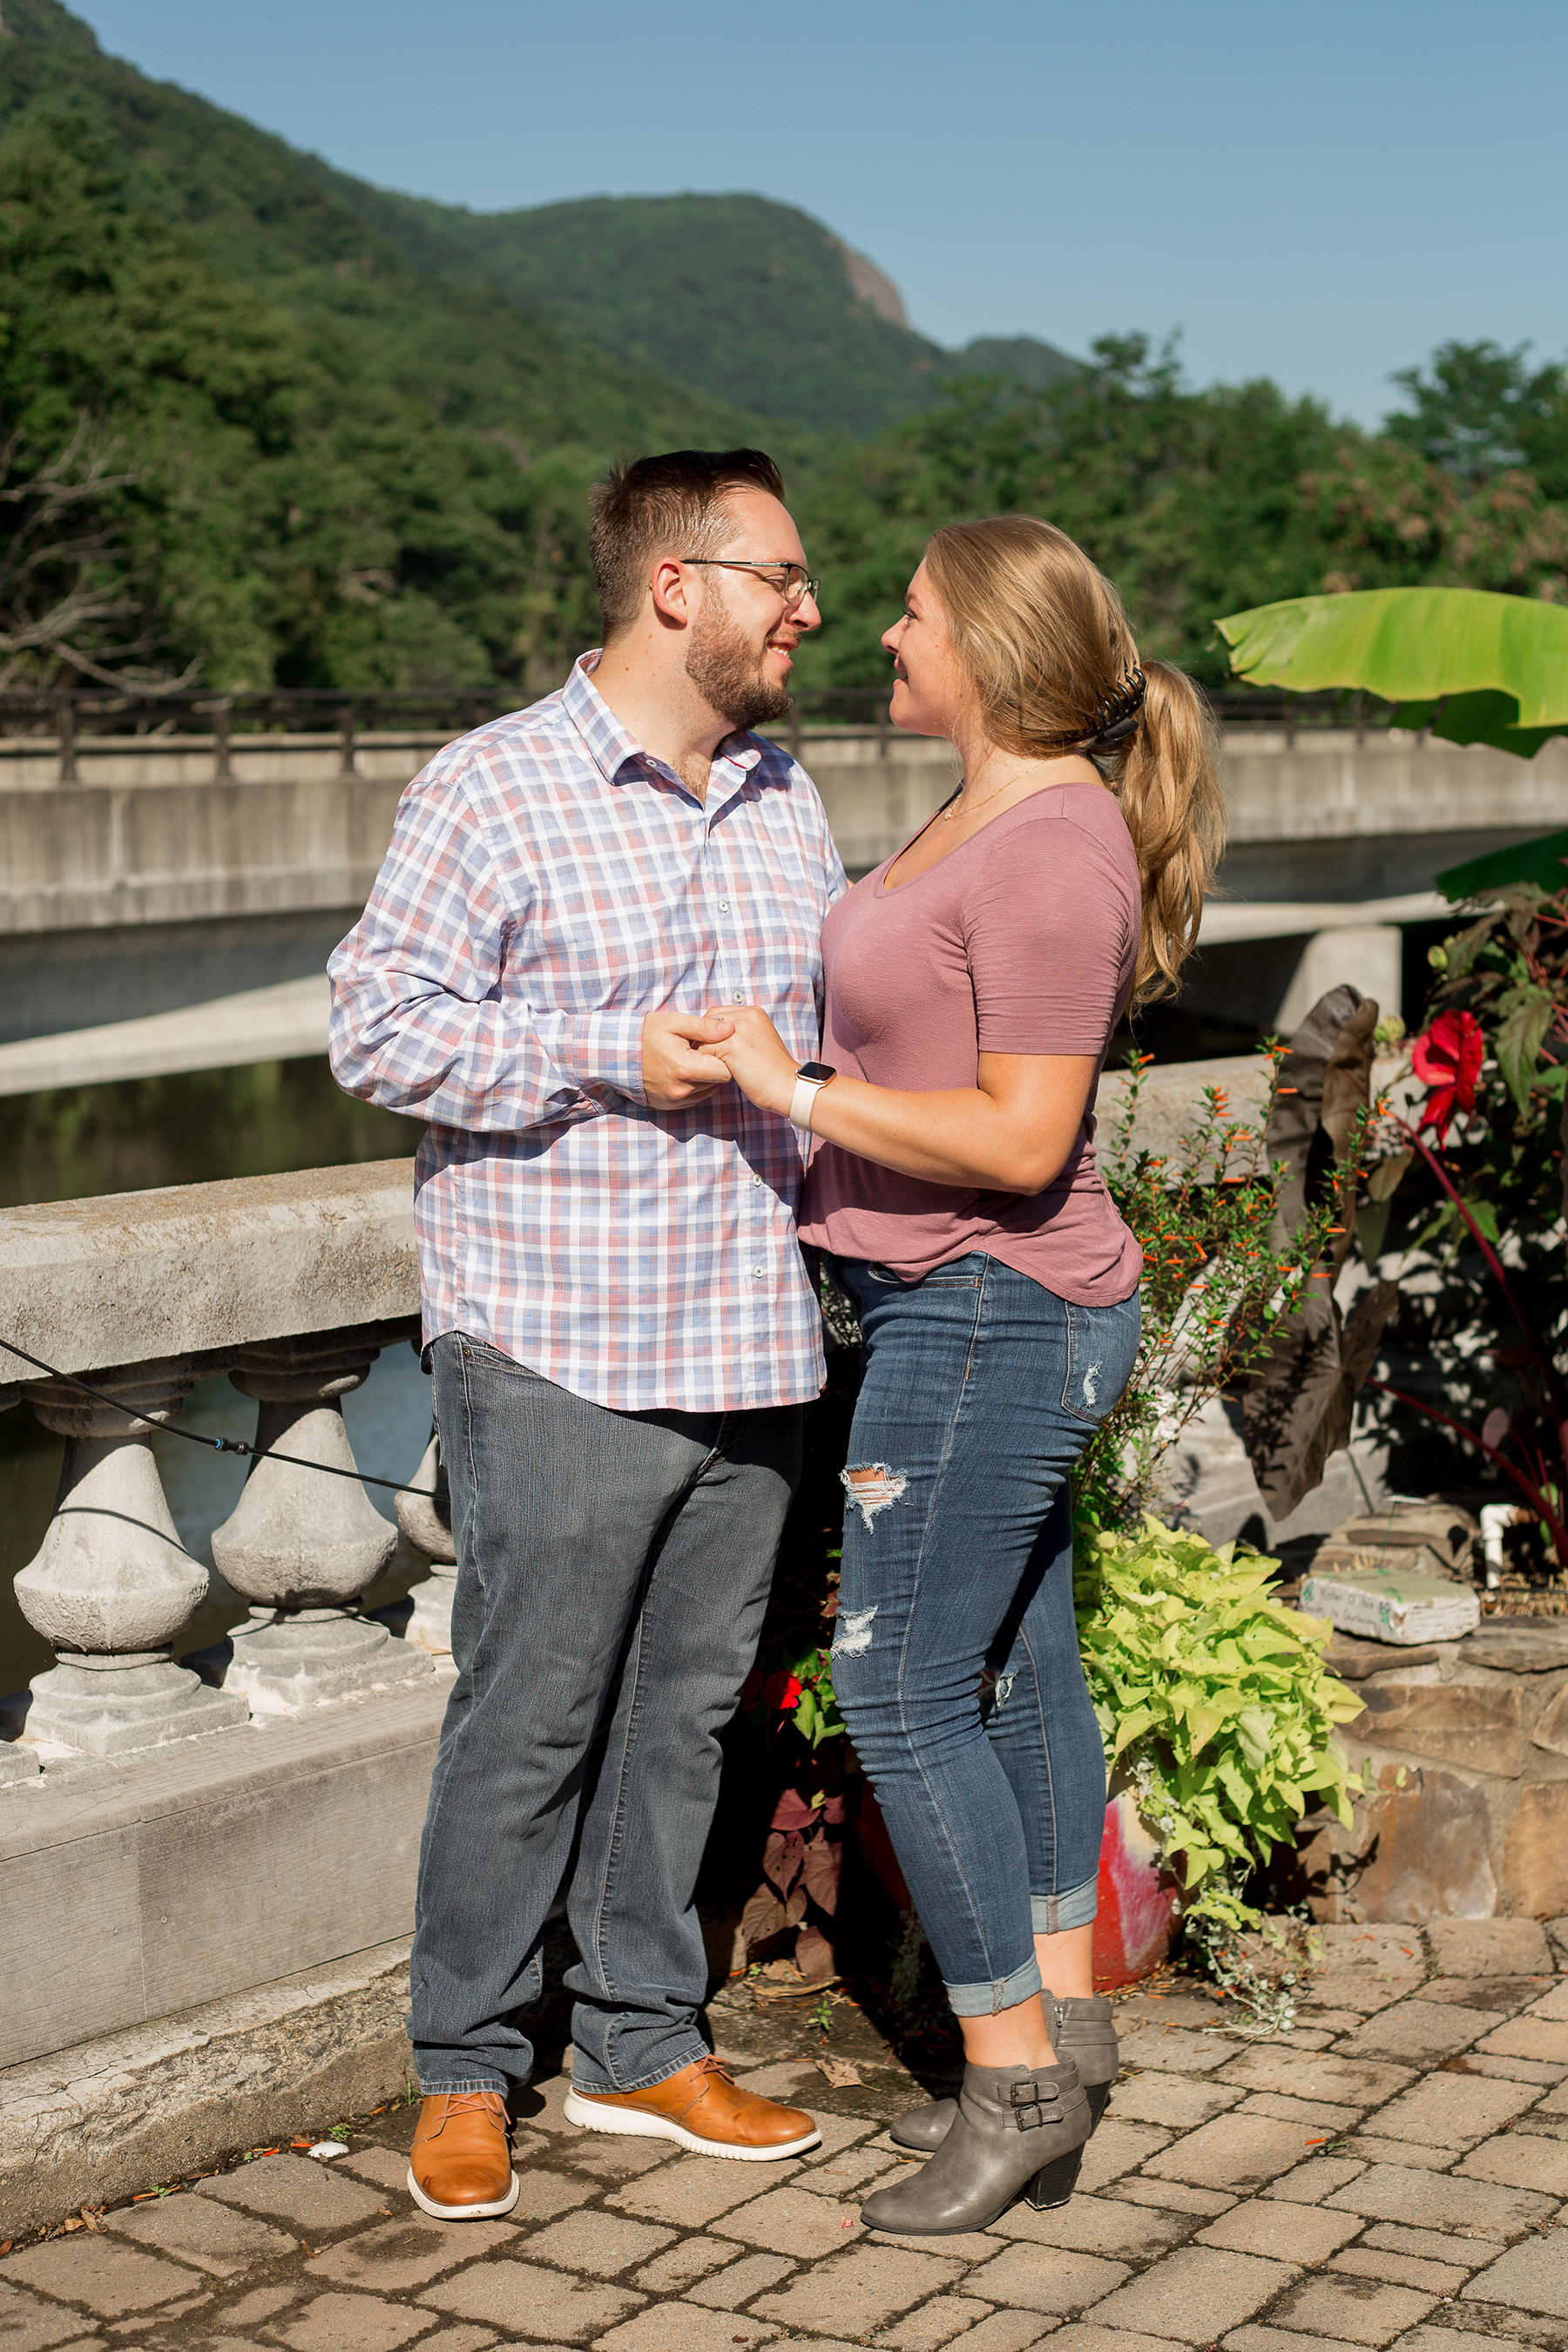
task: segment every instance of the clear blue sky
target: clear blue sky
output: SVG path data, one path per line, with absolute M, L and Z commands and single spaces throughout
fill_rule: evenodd
M 1542 357 L 1568 352 L 1563 115 L 1568 79 L 1568 10 L 1560 0 L 1316 0 L 1316 5 L 1024 0 L 741 8 L 714 0 L 545 7 L 531 0 L 279 0 L 246 9 L 203 0 L 77 0 L 105 47 L 235 110 L 371 182 L 489 210 L 599 194 L 750 190 L 805 205 L 893 276 L 915 325 L 948 344 L 982 333 L 1031 332 L 1080 352 L 1102 331 L 1182 329 L 1186 363 L 1199 381 L 1265 373 L 1370 422 L 1397 398 L 1387 378 L 1447 337 L 1532 342 Z

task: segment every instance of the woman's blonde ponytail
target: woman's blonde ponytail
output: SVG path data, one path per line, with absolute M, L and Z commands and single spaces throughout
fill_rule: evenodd
M 1215 729 L 1205 701 L 1185 673 L 1161 661 L 1144 663 L 1146 693 L 1141 724 L 1128 745 L 1113 781 L 1139 862 L 1143 891 L 1142 928 L 1132 1002 L 1145 1003 L 1175 992 L 1182 965 L 1196 945 L 1205 896 L 1225 845 L 1227 818 L 1217 773 Z

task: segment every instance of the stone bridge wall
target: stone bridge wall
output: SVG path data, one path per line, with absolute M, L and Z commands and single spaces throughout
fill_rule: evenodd
M 74 783 L 60 783 L 54 746 L 0 740 L 0 1042 L 48 1035 L 171 1010 L 316 974 L 362 906 L 387 843 L 401 788 L 438 746 L 437 737 L 359 737 L 348 772 L 338 737 L 232 738 L 229 778 L 215 776 L 216 747 L 207 739 L 81 739 Z M 1532 762 L 1398 734 L 1233 730 L 1226 753 L 1233 843 L 1221 879 L 1231 898 L 1292 905 L 1239 948 L 1234 908 L 1194 976 L 1193 1003 L 1232 1012 L 1251 982 L 1270 999 L 1256 1017 L 1271 1019 L 1326 903 L 1386 902 L 1363 919 L 1384 928 L 1415 916 L 1385 903 L 1429 890 L 1435 870 L 1505 842 L 1568 824 L 1568 742 L 1552 741 Z M 841 853 L 852 875 L 868 870 L 905 839 L 951 790 L 955 774 L 946 744 L 858 729 L 805 736 L 801 753 L 821 790 Z M 1250 941 L 1274 937 L 1272 960 Z

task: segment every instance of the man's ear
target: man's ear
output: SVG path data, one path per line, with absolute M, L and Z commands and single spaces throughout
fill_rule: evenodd
M 689 625 L 692 616 L 687 592 L 687 576 L 679 559 L 668 555 L 658 560 L 653 568 L 650 585 L 656 616 L 665 626 L 682 627 Z

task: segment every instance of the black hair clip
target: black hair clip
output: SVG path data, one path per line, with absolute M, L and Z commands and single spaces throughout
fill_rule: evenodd
M 1114 750 L 1129 740 L 1137 730 L 1146 696 L 1146 678 L 1140 666 L 1124 671 L 1115 691 L 1099 701 L 1096 730 L 1075 748 L 1088 753 Z

